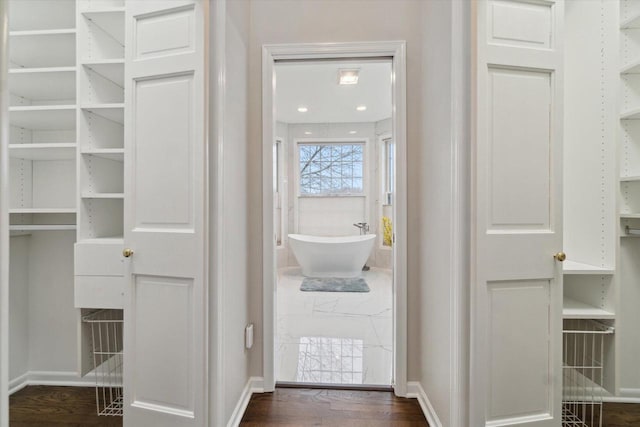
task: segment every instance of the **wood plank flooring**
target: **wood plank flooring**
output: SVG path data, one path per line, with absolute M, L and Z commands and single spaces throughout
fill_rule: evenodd
M 428 425 L 416 399 L 397 398 L 390 392 L 339 390 L 278 388 L 272 393 L 253 395 L 240 425 L 244 427 L 299 426 L 383 427 L 424 427 Z
M 273 427 L 282 426 L 295 427 L 318 426 L 353 427 L 408 427 L 428 425 L 416 400 L 397 398 L 390 392 L 281 388 L 272 393 L 253 395 L 241 424 L 244 427 Z M 80 427 L 89 426 L 122 427 L 122 417 L 98 417 L 96 413 L 94 388 L 88 387 L 29 386 L 10 396 L 10 427 L 39 427 L 52 426 Z M 640 427 L 640 404 L 622 404 L 606 403 L 604 407 L 603 427 Z
M 95 388 L 89 387 L 28 386 L 10 396 L 10 427 L 38 427 L 51 426 L 82 427 L 87 426 L 122 427 L 122 417 L 104 416 L 98 416 L 96 412 L 96 405 Z

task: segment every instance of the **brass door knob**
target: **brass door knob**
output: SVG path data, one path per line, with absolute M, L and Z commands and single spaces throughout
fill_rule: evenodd
M 128 257 L 127 258 L 132 256 L 134 252 L 132 249 L 127 248 L 122 251 L 124 257 Z
M 566 260 L 566 254 L 563 252 L 559 252 L 554 255 L 554 259 L 560 262 L 562 262 Z

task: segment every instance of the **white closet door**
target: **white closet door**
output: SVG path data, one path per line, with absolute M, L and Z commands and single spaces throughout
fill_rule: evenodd
M 473 208 L 472 303 L 471 426 L 502 426 L 559 427 L 561 418 L 561 392 L 562 268 L 553 255 L 562 250 L 562 78 L 563 2 L 550 0 L 487 0 L 473 2 L 475 27 L 474 112 Z
M 208 1 L 126 1 L 126 31 L 125 214 L 125 246 L 134 252 L 129 259 L 128 285 L 125 292 L 124 426 L 182 427 L 207 425 L 207 336 L 206 332 L 207 298 L 205 283 L 206 251 L 204 232 L 206 186 L 205 93 L 205 19 L 208 13 Z

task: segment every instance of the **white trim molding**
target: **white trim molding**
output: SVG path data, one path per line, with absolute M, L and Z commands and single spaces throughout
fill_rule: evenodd
M 273 391 L 275 387 L 275 367 L 276 265 L 273 218 L 272 174 L 272 148 L 275 138 L 274 95 L 276 87 L 274 68 L 276 61 L 329 59 L 388 58 L 392 59 L 392 80 L 393 102 L 392 129 L 396 145 L 396 163 L 402 167 L 396 167 L 396 187 L 394 205 L 395 230 L 394 261 L 394 328 L 393 387 L 396 395 L 405 397 L 407 390 L 407 177 L 406 173 L 407 153 L 406 106 L 406 41 L 382 41 L 376 42 L 285 44 L 264 45 L 262 51 L 262 87 L 263 189 L 262 206 L 263 230 L 263 371 L 265 391 Z
M 261 377 L 250 377 L 245 386 L 230 418 L 227 424 L 227 427 L 237 427 L 240 423 L 249 403 L 251 396 L 255 393 L 264 393 L 264 379 Z
M 8 151 L 9 139 L 9 109 L 8 72 L 9 64 L 8 51 L 9 29 L 8 17 L 9 13 L 9 1 L 0 1 L 0 427 L 9 427 L 9 401 L 8 397 L 9 367 L 9 186 L 8 182 L 9 172 L 9 155 Z
M 223 243 L 224 239 L 224 206 L 223 201 L 224 179 L 224 118 L 226 91 L 226 0 L 219 0 L 210 3 L 209 26 L 208 34 L 209 40 L 209 52 L 207 72 L 208 96 L 208 183 L 209 187 L 208 202 L 209 215 L 208 220 L 208 248 L 211 261 L 208 271 L 209 291 L 208 295 L 210 311 L 208 317 L 209 351 L 209 371 L 208 392 L 210 399 L 207 417 L 209 425 L 222 426 L 224 422 L 225 375 L 224 368 L 224 335 L 225 331 L 224 314 L 225 296 L 224 292 L 225 276 L 223 257 L 224 253 Z
M 96 380 L 95 373 L 90 373 L 81 378 L 76 371 L 28 371 L 20 376 L 9 381 L 9 396 L 27 386 L 37 385 L 54 386 L 92 387 L 96 387 Z
M 407 383 L 407 387 L 406 398 L 415 398 L 417 399 L 430 427 L 442 427 L 442 424 L 437 415 L 437 414 L 428 398 L 427 394 L 420 383 L 416 381 L 411 381 Z

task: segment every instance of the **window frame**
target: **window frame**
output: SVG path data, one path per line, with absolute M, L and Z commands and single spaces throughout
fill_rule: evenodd
M 368 138 L 299 138 L 294 140 L 295 172 L 295 190 L 297 198 L 326 198 L 349 197 L 367 197 L 369 181 L 368 173 L 369 163 L 369 142 Z M 301 192 L 300 147 L 302 145 L 362 145 L 362 191 L 355 193 L 333 193 L 307 194 Z

